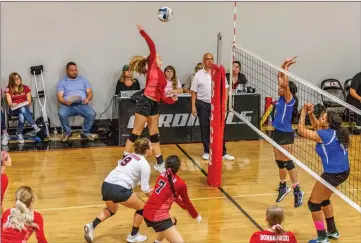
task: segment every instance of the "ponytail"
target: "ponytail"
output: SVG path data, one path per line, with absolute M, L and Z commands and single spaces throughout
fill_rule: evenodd
M 345 148 L 346 149 L 349 147 L 350 143 L 349 132 L 340 124 L 342 124 L 342 120 L 340 116 L 336 113 L 331 111 L 328 111 L 327 114 L 327 118 L 329 125 L 330 128 L 336 131 L 336 137 Z
M 29 210 L 24 203 L 17 199 L 15 204 L 15 208 L 12 208 L 10 212 L 10 216 L 8 221 L 5 226 L 7 228 L 12 228 L 21 231 L 26 227 L 29 226 L 33 227 L 38 228 L 37 224 L 33 222 L 34 220 L 34 215 L 33 211 Z
M 298 116 L 298 110 L 299 100 L 296 94 L 298 90 L 296 84 L 294 82 L 290 81 L 288 83 L 290 91 L 292 95 L 295 100 L 295 102 L 293 108 L 292 116 L 292 120 L 296 119 Z
M 176 192 L 174 188 L 173 179 L 173 174 L 171 169 L 167 169 L 166 174 L 167 174 L 167 178 L 170 185 L 171 190 L 173 194 L 174 198 L 177 198 Z
M 147 66 L 148 61 L 148 57 L 140 56 L 134 56 L 130 61 L 129 66 L 129 70 L 137 72 L 137 73 L 145 75 L 147 72 L 146 66 Z

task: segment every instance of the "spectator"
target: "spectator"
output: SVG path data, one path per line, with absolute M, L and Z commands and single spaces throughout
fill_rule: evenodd
M 84 118 L 83 129 L 81 135 L 85 140 L 92 141 L 95 139 L 91 136 L 90 131 L 94 122 L 96 113 L 93 109 L 89 104 L 90 100 L 92 99 L 93 95 L 92 89 L 87 79 L 81 76 L 78 76 L 78 72 L 77 65 L 73 62 L 69 62 L 66 66 L 67 76 L 60 80 L 57 87 L 57 95 L 58 99 L 61 104 L 58 113 L 61 124 L 65 132 L 62 142 L 67 142 L 72 133 L 70 124 L 69 123 L 69 117 L 71 116 L 78 115 Z
M 190 89 L 195 73 L 204 68 L 204 64 L 202 63 L 197 63 L 197 64 L 194 69 L 194 73 L 190 75 L 189 79 L 184 83 L 183 87 L 184 93 L 187 93 L 191 94 L 191 90 Z
M 357 73 L 352 79 L 351 85 L 350 87 L 350 91 L 347 97 L 347 102 L 352 105 L 361 110 L 361 72 Z M 361 128 L 361 115 L 359 115 L 355 114 L 353 118 L 359 128 L 360 130 Z
M 116 86 L 116 90 L 115 95 L 118 95 L 121 91 L 125 91 L 140 90 L 140 85 L 138 80 L 134 78 L 131 70 L 129 70 L 129 66 L 128 65 L 124 65 L 122 69 L 122 73 L 118 81 Z
M 41 214 L 33 210 L 33 206 L 36 200 L 36 196 L 34 192 L 29 186 L 23 186 L 16 190 L 16 199 L 15 206 L 6 210 L 3 214 L 1 218 L 1 243 L 13 243 L 28 242 L 28 240 L 31 236 L 34 231 L 35 231 L 36 236 L 38 243 L 48 243 L 44 234 L 44 225 L 43 218 Z
M 183 93 L 182 85 L 176 75 L 176 71 L 174 67 L 170 65 L 164 69 L 164 73 L 167 80 L 167 84 L 165 88 L 165 92 L 167 96 L 171 96 L 173 94 L 178 94 Z
M 9 116 L 18 116 L 18 122 L 17 135 L 19 143 L 23 144 L 24 142 L 23 131 L 25 120 L 30 124 L 36 133 L 42 130 L 38 127 L 33 119 L 29 109 L 32 103 L 31 91 L 29 87 L 22 84 L 22 79 L 18 73 L 14 72 L 9 75 L 9 82 L 7 87 L 5 91 L 6 96 L 6 100 L 9 107 Z
M 214 61 L 213 54 L 207 53 L 203 55 L 204 68 L 200 70 L 196 73 L 192 82 L 191 88 L 192 94 L 192 114 L 199 117 L 199 121 L 200 125 L 202 141 L 204 149 L 204 153 L 202 157 L 205 161 L 209 159 L 210 143 L 210 128 L 211 106 L 211 90 L 212 84 L 211 75 L 211 71 Z M 228 160 L 234 160 L 235 158 L 227 153 L 225 143 L 225 137 L 224 135 L 223 144 L 223 159 Z M 229 87 L 227 80 L 225 80 L 226 84 L 227 91 Z M 227 105 L 227 99 L 225 103 Z
M 245 89 L 245 85 L 246 85 L 248 81 L 244 74 L 241 73 L 241 63 L 238 61 L 233 61 L 232 68 L 232 90 L 234 90 L 238 88 L 236 87 L 240 84 L 244 86 L 242 89 L 243 90 Z M 227 73 L 226 76 L 227 80 L 230 80 L 230 73 Z
M 271 206 L 271 207 L 267 209 L 266 216 L 266 220 L 268 224 L 268 229 L 261 231 L 255 232 L 252 236 L 250 240 L 250 243 L 297 243 L 297 241 L 293 233 L 291 232 L 285 232 L 283 229 L 282 225 L 281 225 L 284 220 L 285 215 L 283 211 L 280 207 L 276 206 Z

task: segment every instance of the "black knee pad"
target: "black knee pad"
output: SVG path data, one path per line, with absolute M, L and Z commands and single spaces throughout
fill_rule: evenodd
M 159 143 L 160 139 L 159 141 L 160 134 L 158 133 L 156 134 L 154 134 L 150 136 L 150 141 L 153 143 Z
M 138 211 L 137 209 L 136 214 L 143 216 L 143 209 L 139 210 Z
M 285 163 L 283 161 L 277 160 L 276 159 L 277 166 L 278 164 L 279 169 L 284 169 L 285 167 Z
M 129 140 L 134 143 L 140 136 L 140 135 L 135 134 L 131 133 L 129 136 Z
M 110 217 L 114 215 L 115 213 L 112 212 L 107 208 L 104 209 L 108 210 L 109 214 L 110 212 Z
M 288 160 L 290 161 L 285 161 L 284 164 L 285 164 L 285 168 L 288 170 L 291 170 L 295 168 L 294 164 L 292 160 Z
M 321 206 L 324 207 L 330 205 L 331 203 L 329 199 L 325 200 L 321 202 Z
M 314 203 L 310 201 L 308 201 L 308 206 L 311 212 L 314 212 L 321 211 L 321 204 Z

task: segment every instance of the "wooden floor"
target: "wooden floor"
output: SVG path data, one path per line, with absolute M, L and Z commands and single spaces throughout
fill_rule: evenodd
M 118 159 L 122 156 L 123 148 L 119 147 L 104 147 L 102 148 L 93 148 L 11 153 L 13 160 L 13 167 L 6 170 L 10 181 L 4 202 L 6 208 L 13 206 L 15 190 L 22 185 L 28 185 L 34 188 L 39 199 L 34 207 L 43 214 L 47 239 L 50 243 L 71 242 L 78 243 L 83 241 L 83 225 L 92 221 L 104 206 L 101 200 L 100 188 L 104 178 L 116 165 Z M 182 158 L 182 166 L 180 174 L 186 181 L 191 199 L 203 217 L 202 223 L 198 224 L 175 204 L 172 209 L 172 214 L 177 218 L 179 223 L 177 227 L 186 241 L 190 243 L 249 242 L 249 237 L 258 229 L 229 198 L 217 188 L 211 188 L 207 186 L 206 177 L 176 145 L 162 145 L 164 155 L 176 154 Z M 230 195 L 239 206 L 248 213 L 253 220 L 262 227 L 266 227 L 265 214 L 267 207 L 274 204 L 277 194 L 275 190 L 278 185 L 278 171 L 274 161 L 272 148 L 267 142 L 261 141 L 227 142 L 228 152 L 236 157 L 235 162 L 224 162 L 223 171 L 223 183 L 222 187 L 226 193 Z M 289 195 L 279 205 L 283 207 L 286 213 L 286 220 L 284 224 L 286 229 L 294 232 L 299 242 L 307 242 L 316 234 L 307 205 L 307 201 L 315 181 L 310 175 L 299 168 L 301 186 L 305 193 L 304 205 L 297 209 L 293 209 L 293 195 Z M 333 196 L 332 201 L 334 207 L 336 223 L 341 235 L 338 243 L 361 242 L 361 221 L 360 214 L 337 196 Z M 134 212 L 130 209 L 120 208 L 117 214 L 98 226 L 95 232 L 95 243 L 126 242 L 126 237 L 131 228 L 132 217 Z M 207 161 L 201 160 L 202 150 L 201 144 L 183 144 L 179 146 L 188 154 L 207 172 Z M 142 225 L 141 233 L 148 236 L 148 242 L 153 242 L 155 233 L 150 229 Z M 152 170 L 151 185 L 155 182 L 157 172 Z M 36 242 L 34 235 L 29 242 Z M 152 163 L 156 160 L 150 157 Z

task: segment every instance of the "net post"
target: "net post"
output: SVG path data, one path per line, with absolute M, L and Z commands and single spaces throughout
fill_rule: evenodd
M 223 142 L 225 119 L 225 99 L 226 95 L 225 90 L 225 72 L 223 66 L 213 65 L 211 70 L 212 84 L 211 112 L 210 127 L 210 148 L 209 155 L 208 174 L 207 181 L 210 186 L 214 187 L 218 187 L 221 185 L 222 177 L 222 168 L 223 146 Z

